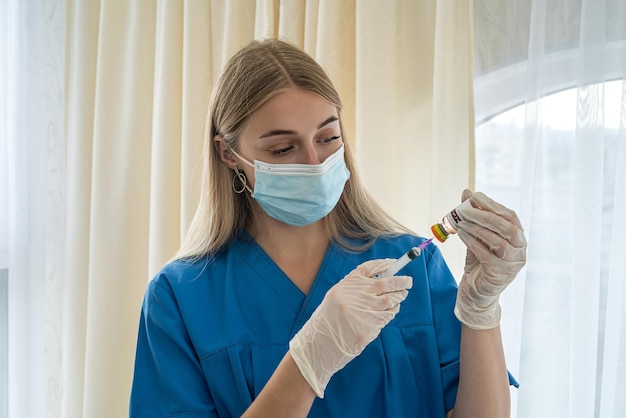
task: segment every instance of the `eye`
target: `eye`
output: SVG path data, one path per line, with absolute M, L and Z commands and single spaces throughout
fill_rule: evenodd
M 276 150 L 272 150 L 271 153 L 272 155 L 276 155 L 276 156 L 285 154 L 293 148 L 292 146 L 288 146 L 288 147 L 281 148 Z
M 321 142 L 326 143 L 330 143 L 336 140 L 341 138 L 341 136 L 340 135 L 336 135 L 325 139 L 321 140 Z

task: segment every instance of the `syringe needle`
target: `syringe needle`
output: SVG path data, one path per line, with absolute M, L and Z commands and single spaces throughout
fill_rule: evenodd
M 417 247 L 421 250 L 422 251 L 433 241 L 434 237 L 425 241 Z

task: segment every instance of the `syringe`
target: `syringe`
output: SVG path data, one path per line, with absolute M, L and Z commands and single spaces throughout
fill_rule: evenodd
M 418 246 L 412 248 L 394 262 L 387 270 L 382 273 L 376 275 L 375 278 L 382 277 L 392 276 L 397 273 L 403 268 L 410 262 L 416 258 L 421 255 L 422 251 L 432 242 L 433 238 L 430 238 Z

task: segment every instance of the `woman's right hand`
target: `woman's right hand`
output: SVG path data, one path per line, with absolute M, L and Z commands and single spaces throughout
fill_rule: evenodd
M 290 353 L 305 379 L 313 389 L 318 397 L 323 398 L 325 389 L 331 377 L 361 352 L 399 312 L 401 302 L 405 299 L 412 284 L 412 278 L 408 276 L 393 276 L 373 278 L 377 273 L 382 272 L 394 262 L 390 259 L 370 260 L 360 265 L 330 289 L 317 309 L 290 342 Z

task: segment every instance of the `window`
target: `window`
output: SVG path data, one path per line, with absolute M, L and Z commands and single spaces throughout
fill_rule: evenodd
M 525 277 L 503 295 L 503 336 L 509 366 L 521 382 L 520 390 L 513 392 L 513 417 L 566 415 L 567 408 L 578 408 L 577 391 L 583 391 L 590 397 L 588 407 L 596 413 L 584 416 L 624 416 L 626 401 L 606 394 L 620 386 L 619 367 L 623 369 L 625 332 L 624 280 L 624 224 L 616 206 L 624 202 L 624 166 L 626 162 L 626 133 L 623 125 L 626 90 L 622 79 L 580 88 L 572 88 L 545 96 L 536 101 L 506 110 L 478 124 L 476 131 L 476 188 L 519 210 L 529 243 Z M 580 399 L 581 408 L 585 409 L 585 399 Z

